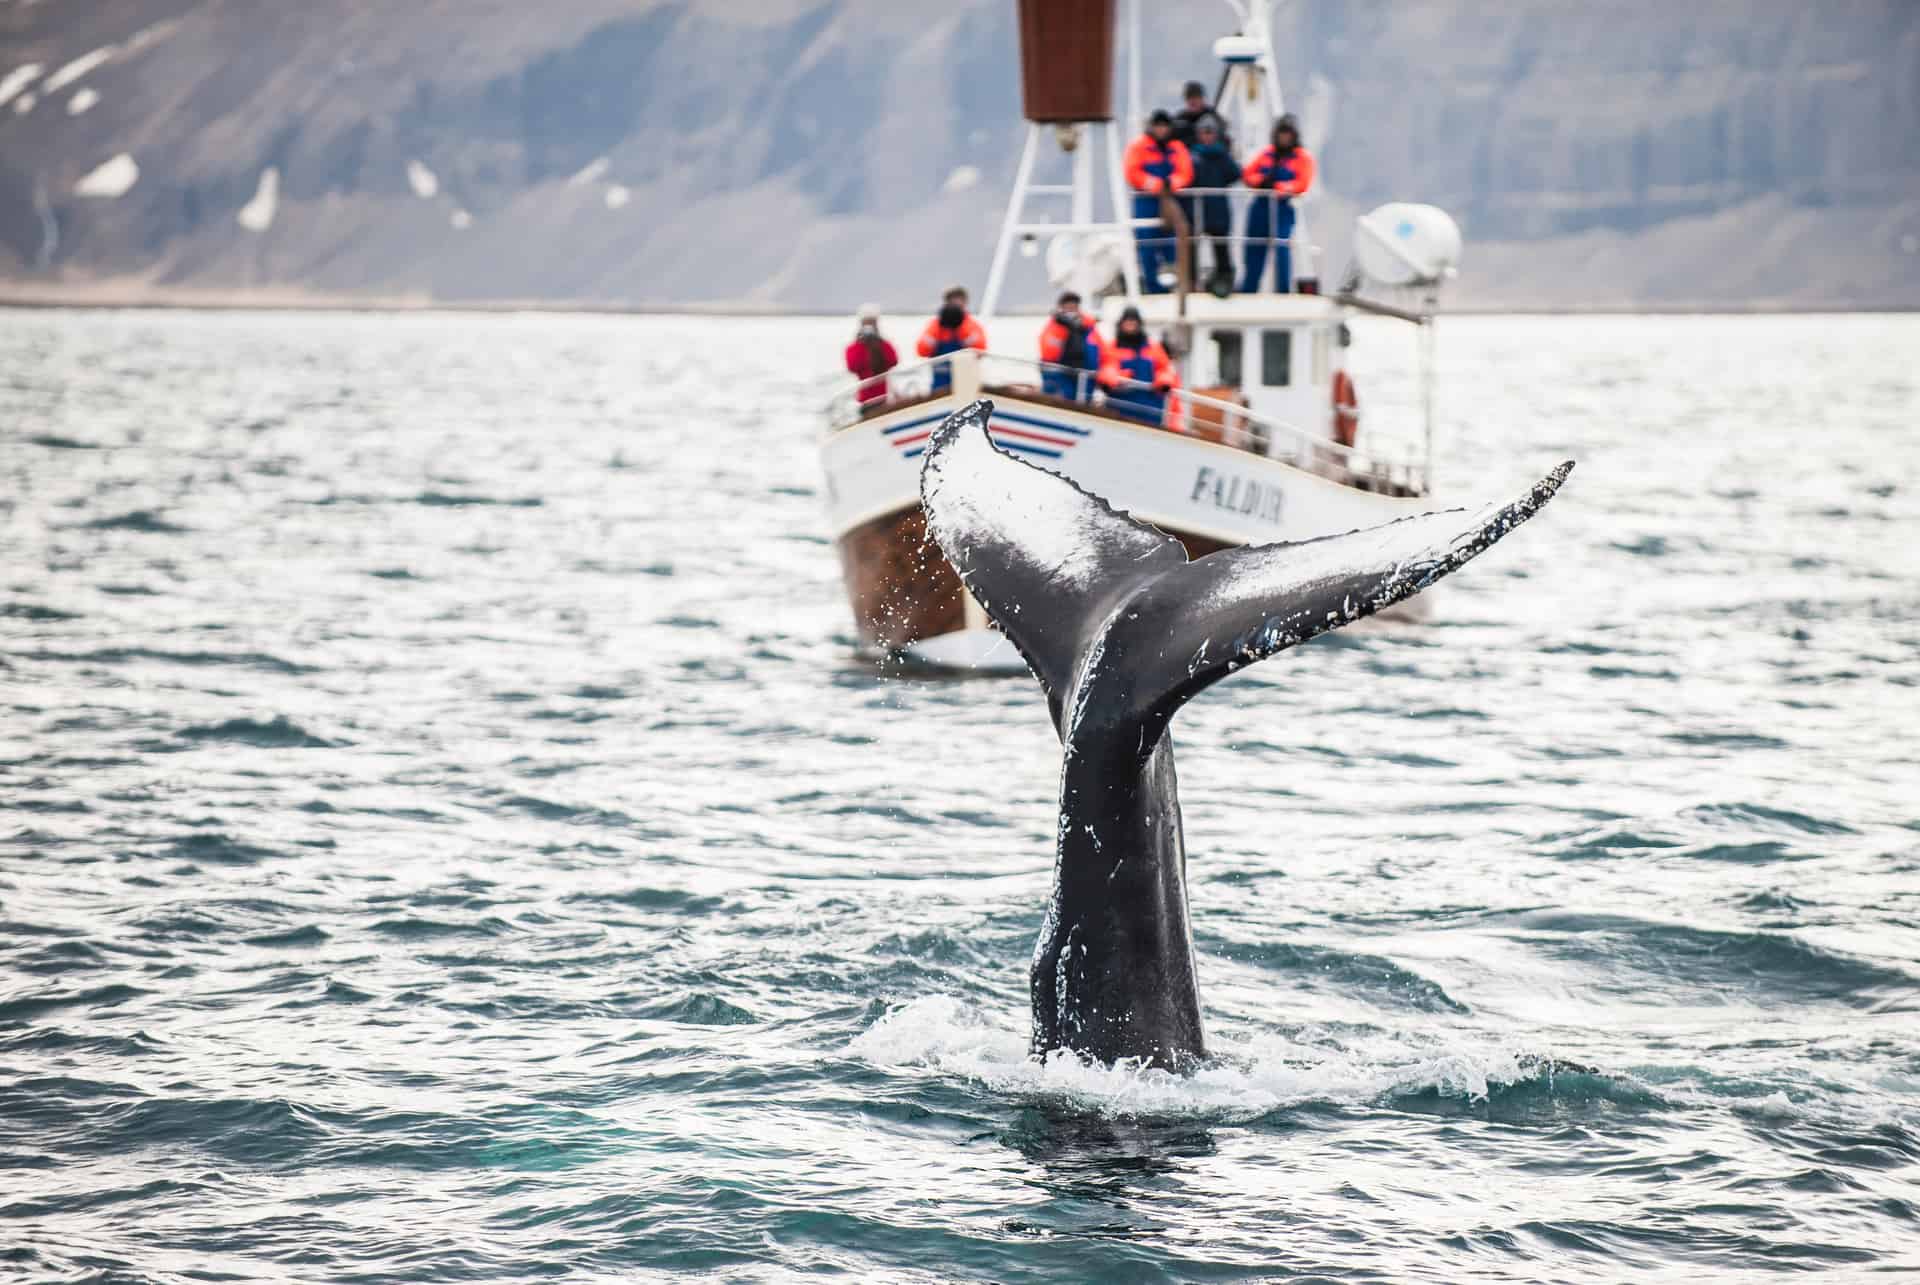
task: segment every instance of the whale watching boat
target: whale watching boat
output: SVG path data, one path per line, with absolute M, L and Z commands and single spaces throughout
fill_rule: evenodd
M 851 382 L 830 401 L 821 452 L 830 525 L 862 647 L 944 668 L 1018 672 L 1024 665 L 928 537 L 919 492 L 920 458 L 935 427 L 981 396 L 993 401 L 990 433 L 998 445 L 1075 483 L 1179 539 L 1194 559 L 1225 547 L 1332 535 L 1428 510 L 1433 448 L 1433 340 L 1440 285 L 1454 274 L 1461 236 L 1445 212 L 1419 204 L 1386 204 L 1355 220 L 1352 263 L 1334 294 L 1322 294 L 1304 218 L 1284 237 L 1245 237 L 1247 202 L 1266 198 L 1243 187 L 1184 189 L 1181 198 L 1221 196 L 1232 205 L 1232 236 L 1193 236 L 1186 219 L 1195 202 L 1159 198 L 1159 217 L 1136 217 L 1113 120 L 1116 0 L 1019 0 L 1025 139 L 981 302 L 980 318 L 991 323 L 1015 254 L 1041 259 L 1050 285 L 1097 304 L 1100 343 L 1111 343 L 1122 310 L 1136 308 L 1150 334 L 1162 338 L 1180 382 L 1149 416 L 1125 392 L 1145 386 L 994 349 L 963 349 L 888 371 L 883 381 Z M 1222 68 L 1212 110 L 1228 127 L 1236 167 L 1259 154 L 1284 110 L 1266 5 L 1259 0 L 1229 0 L 1239 27 L 1213 44 Z M 1347 321 L 1357 312 L 1398 318 L 1414 327 L 1424 424 L 1395 432 L 1370 422 L 1361 435 L 1346 361 Z M 1193 241 L 1230 243 L 1235 260 L 1285 246 L 1283 288 L 1235 292 L 1217 275 L 1210 292 L 1191 289 Z M 1130 127 L 1140 127 L 1138 0 L 1129 0 Z M 1164 238 L 1170 252 L 1151 259 L 1135 237 Z M 1061 172 L 1062 182 L 1035 182 L 1042 165 Z

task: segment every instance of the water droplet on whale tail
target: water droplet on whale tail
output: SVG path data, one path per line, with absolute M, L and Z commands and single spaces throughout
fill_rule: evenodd
M 1222 550 L 1190 562 L 1178 540 L 1128 515 L 1061 476 L 1030 464 L 995 446 L 986 430 L 993 404 L 982 399 L 950 416 L 933 435 L 922 462 L 921 489 L 929 530 L 970 591 L 1030 665 L 1044 688 L 1063 741 L 1089 716 L 1113 730 L 1143 728 L 1149 752 L 1172 714 L 1193 695 L 1233 671 L 1412 597 L 1486 550 L 1546 505 L 1569 475 L 1573 461 L 1562 463 L 1515 501 L 1474 510 L 1444 509 L 1334 536 Z

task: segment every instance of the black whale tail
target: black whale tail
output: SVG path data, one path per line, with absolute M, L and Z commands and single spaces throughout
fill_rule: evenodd
M 1181 704 L 1215 681 L 1245 666 L 1406 599 L 1465 564 L 1534 514 L 1553 496 L 1573 466 L 1564 462 L 1510 505 L 1433 512 L 1338 536 L 1225 550 L 1189 562 L 1180 543 L 1057 475 L 1017 459 L 994 445 L 986 429 L 993 405 L 982 399 L 949 417 L 935 434 L 923 461 L 921 491 L 932 534 L 968 589 L 1027 661 L 1045 689 L 1062 741 L 1076 743 L 1100 730 L 1123 739 L 1144 758 Z

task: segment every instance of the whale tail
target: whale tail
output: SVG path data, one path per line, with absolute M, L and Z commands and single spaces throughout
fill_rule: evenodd
M 1024 462 L 995 446 L 986 430 L 993 404 L 982 399 L 949 417 L 935 434 L 923 460 L 921 491 L 930 531 L 968 589 L 1028 663 L 1046 691 L 1057 732 L 1070 744 L 1099 729 L 1124 737 L 1134 753 L 1149 754 L 1176 710 L 1199 691 L 1236 670 L 1408 598 L 1471 560 L 1539 510 L 1556 492 L 1573 466 L 1564 462 L 1512 504 L 1433 512 L 1362 530 L 1305 541 L 1232 548 L 1190 562 L 1178 540 L 1117 510 L 1063 477 Z

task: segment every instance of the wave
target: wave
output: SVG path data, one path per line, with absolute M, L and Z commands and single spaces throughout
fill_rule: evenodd
M 1920 978 L 1892 964 L 1833 951 L 1803 941 L 1789 933 L 1731 931 L 1610 914 L 1548 911 L 1527 913 L 1512 921 L 1536 951 L 1621 978 L 1629 975 L 1658 977 L 1664 985 L 1682 984 L 1715 994 L 1722 1002 L 1736 994 L 1758 1001 L 1824 1001 L 1871 1011 L 1904 1011 L 1920 993 Z M 1639 989 L 1641 981 L 1617 983 Z
M 109 664 L 119 664 L 141 660 L 188 665 L 234 665 L 288 675 L 303 675 L 318 672 L 317 668 L 285 660 L 267 653 L 249 652 L 174 651 L 142 646 L 100 648 L 83 652 L 61 652 L 46 650 L 12 653 L 19 658 L 27 660 Z
M 38 623 L 70 621 L 80 619 L 80 614 L 29 602 L 9 602 L 0 605 L 0 618 L 25 620 Z
M 444 507 L 489 506 L 520 507 L 541 507 L 545 501 L 539 497 L 502 498 L 474 495 L 459 495 L 436 491 L 424 491 L 414 497 L 414 502 L 425 506 Z
M 1035 1095 L 1107 1116 L 1168 1117 L 1244 1122 L 1288 1108 L 1319 1103 L 1346 1106 L 1397 1104 L 1420 1110 L 1423 1100 L 1481 1105 L 1519 1085 L 1550 1089 L 1560 1076 L 1612 1087 L 1581 1095 L 1658 1101 L 1649 1091 L 1558 1062 L 1543 1052 L 1463 1039 L 1346 1036 L 1343 1044 L 1302 1043 L 1284 1036 L 1265 1035 L 1242 1041 L 1214 1037 L 1215 1055 L 1206 1065 L 1185 1076 L 1129 1062 L 1101 1063 L 1063 1052 L 1040 1058 L 1029 1055 L 1025 1033 L 973 1006 L 950 996 L 924 996 L 888 1012 L 850 1042 L 849 1053 L 881 1069 L 922 1069 L 974 1081 L 996 1092 Z
M 174 734 L 180 739 L 199 742 L 213 741 L 238 743 L 263 748 L 333 748 L 343 743 L 316 736 L 282 714 L 264 722 L 246 718 L 229 719 L 217 724 L 188 726 Z
M 126 530 L 145 533 L 166 534 L 182 534 L 191 532 L 191 528 L 167 521 L 161 514 L 153 510 L 134 510 L 123 514 L 92 520 L 81 525 L 87 530 Z

